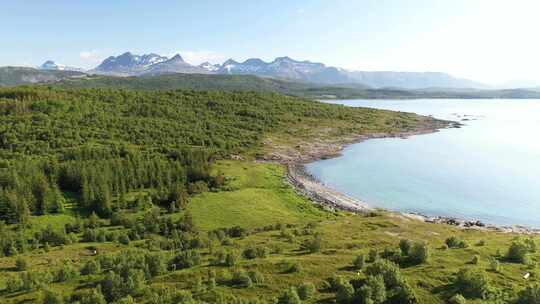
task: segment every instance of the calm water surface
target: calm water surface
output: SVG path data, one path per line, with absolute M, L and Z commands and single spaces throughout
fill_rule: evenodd
M 310 163 L 306 169 L 326 184 L 338 190 L 363 200 L 374 206 L 394 210 L 481 220 L 488 223 L 503 225 L 519 224 L 540 228 L 540 100 L 424 100 L 344 100 L 331 102 L 349 105 L 410 112 L 463 122 L 465 126 L 460 129 L 447 129 L 436 133 L 411 137 L 407 139 L 375 139 L 349 146 L 342 157 Z

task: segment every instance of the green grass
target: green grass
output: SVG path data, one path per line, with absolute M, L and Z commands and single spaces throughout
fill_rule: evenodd
M 262 164 L 246 162 L 238 163 L 230 162 L 221 162 L 214 168 L 215 172 L 223 173 L 231 179 L 230 183 L 231 191 L 214 193 L 204 193 L 191 199 L 188 210 L 193 214 L 197 227 L 204 230 L 209 230 L 237 225 L 247 228 L 261 227 L 267 225 L 281 223 L 305 223 L 310 221 L 321 220 L 328 217 L 327 213 L 321 211 L 305 198 L 298 196 L 292 188 L 284 184 L 284 176 L 285 172 L 282 166 L 274 164 Z
M 349 268 L 355 257 L 372 249 L 397 248 L 399 240 L 403 238 L 419 241 L 428 241 L 431 252 L 431 260 L 425 264 L 403 268 L 401 271 L 416 292 L 420 303 L 446 303 L 446 299 L 453 294 L 451 283 L 456 272 L 462 267 L 477 267 L 488 270 L 489 258 L 494 257 L 498 250 L 504 254 L 515 235 L 457 228 L 446 225 L 425 223 L 407 218 L 394 213 L 387 213 L 374 217 L 365 217 L 344 212 L 332 213 L 321 210 L 304 198 L 297 195 L 285 181 L 285 167 L 276 164 L 232 161 L 220 161 L 213 168 L 214 174 L 223 173 L 228 179 L 229 191 L 206 193 L 193 197 L 188 205 L 197 226 L 203 231 L 238 225 L 247 228 L 255 228 L 277 223 L 289 224 L 288 232 L 302 231 L 308 223 L 317 223 L 315 230 L 323 234 L 323 250 L 318 253 L 309 254 L 298 249 L 304 240 L 312 238 L 314 234 L 296 236 L 290 240 L 282 237 L 279 230 L 254 233 L 242 238 L 236 238 L 231 245 L 223 246 L 214 243 L 213 247 L 200 250 L 204 261 L 200 266 L 172 272 L 154 279 L 150 283 L 152 287 L 169 286 L 178 289 L 190 289 L 197 295 L 193 285 L 197 276 L 205 282 L 209 270 L 214 270 L 218 278 L 217 291 L 253 299 L 257 298 L 270 301 L 290 286 L 295 286 L 305 282 L 312 282 L 319 288 L 323 286 L 324 280 L 334 275 L 341 275 L 351 279 L 365 276 Z M 34 270 L 42 270 L 68 259 L 80 264 L 90 258 L 87 247 L 93 245 L 99 248 L 100 253 L 117 252 L 127 246 L 107 242 L 103 243 L 82 243 L 53 248 L 48 253 L 39 249 L 23 256 Z M 540 267 L 509 263 L 502 260 L 500 273 L 487 272 L 493 285 L 506 291 L 515 292 L 532 282 L 539 282 Z M 232 268 L 212 266 L 208 264 L 213 252 L 222 249 L 240 254 L 244 247 L 265 245 L 273 251 L 268 258 L 251 260 L 240 259 L 238 265 Z M 263 285 L 246 288 L 231 287 L 223 283 L 235 269 L 256 270 L 264 275 L 266 281 Z M 0 303 L 21 303 L 36 300 L 37 292 L 9 295 L 0 292 Z M 466 240 L 471 247 L 463 249 L 442 249 L 445 239 L 450 236 L 457 236 Z M 86 278 L 82 277 L 76 281 L 52 285 L 52 289 L 68 293 L 87 284 Z M 33 218 L 33 225 L 43 226 L 52 223 L 59 225 L 70 217 L 62 215 Z M 15 261 L 14 257 L 0 258 L 0 289 L 5 274 L 12 273 Z M 301 273 L 284 274 L 280 266 L 282 261 L 297 262 L 301 267 Z M 333 301 L 334 294 L 318 291 L 315 299 L 305 303 L 329 303 Z M 481 256 L 479 265 L 469 264 L 475 254 Z M 528 280 L 522 279 L 527 271 L 534 275 Z M 540 262 L 540 256 L 537 252 L 532 258 Z M 479 300 L 469 300 L 468 303 L 484 303 Z M 144 242 L 132 242 L 131 246 L 138 246 Z M 484 246 L 475 245 L 482 240 L 486 241 Z

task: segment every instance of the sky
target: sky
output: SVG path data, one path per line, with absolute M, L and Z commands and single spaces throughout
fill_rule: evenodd
M 518 82 L 540 84 L 540 17 L 540 0 L 294 0 L 214 0 L 153 1 L 123 0 L 0 0 L 0 36 L 2 40 L 0 55 L 0 66 L 9 65 L 37 66 L 49 59 L 72 66 L 91 68 L 110 55 L 118 55 L 126 51 L 140 54 L 153 52 L 164 55 L 179 53 L 190 63 L 197 64 L 207 61 L 221 63 L 230 57 L 239 61 L 254 57 L 269 61 L 281 56 L 288 56 L 300 60 L 310 60 L 353 70 L 438 71 L 491 84 Z

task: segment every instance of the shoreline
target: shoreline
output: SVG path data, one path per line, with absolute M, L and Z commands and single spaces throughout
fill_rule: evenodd
M 427 128 L 422 128 L 418 130 L 398 133 L 376 133 L 358 136 L 354 139 L 345 138 L 336 143 L 327 143 L 326 148 L 320 149 L 321 143 L 315 143 L 320 147 L 305 155 L 298 153 L 283 156 L 274 154 L 267 160 L 280 162 L 287 167 L 287 182 L 299 193 L 319 205 L 332 210 L 337 209 L 360 214 L 367 214 L 371 212 L 382 211 L 403 216 L 411 219 L 434 224 L 444 224 L 463 229 L 473 229 L 492 232 L 524 234 L 540 234 L 540 228 L 533 228 L 521 225 L 498 225 L 485 223 L 479 220 L 468 220 L 455 217 L 437 216 L 430 216 L 415 212 L 402 212 L 373 207 L 366 202 L 350 196 L 329 187 L 310 174 L 305 169 L 305 164 L 321 160 L 339 157 L 348 145 L 359 143 L 369 139 L 386 138 L 401 138 L 405 139 L 411 136 L 434 133 L 447 128 L 460 128 L 462 124 L 455 122 L 443 122 Z

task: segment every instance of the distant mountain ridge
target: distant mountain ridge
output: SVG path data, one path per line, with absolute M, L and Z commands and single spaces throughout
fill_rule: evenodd
M 392 87 L 406 89 L 420 89 L 432 87 L 463 88 L 489 88 L 485 85 L 468 79 L 457 78 L 445 73 L 431 72 L 354 71 L 350 71 L 316 62 L 295 60 L 288 57 L 279 57 L 270 62 L 266 62 L 258 58 L 251 58 L 241 62 L 230 59 L 221 64 L 213 64 L 206 62 L 197 66 L 188 63 L 178 54 L 171 58 L 154 54 L 137 55 L 127 52 L 118 56 L 110 56 L 88 73 L 115 76 L 132 76 L 155 75 L 177 73 L 200 74 L 251 75 L 266 77 L 270 77 L 322 84 L 362 84 L 374 88 L 381 88 Z
M 49 70 L 66 71 L 70 71 L 83 72 L 84 70 L 80 68 L 68 66 L 61 64 L 59 64 L 51 60 L 48 60 L 38 67 L 38 69 L 43 70 Z

